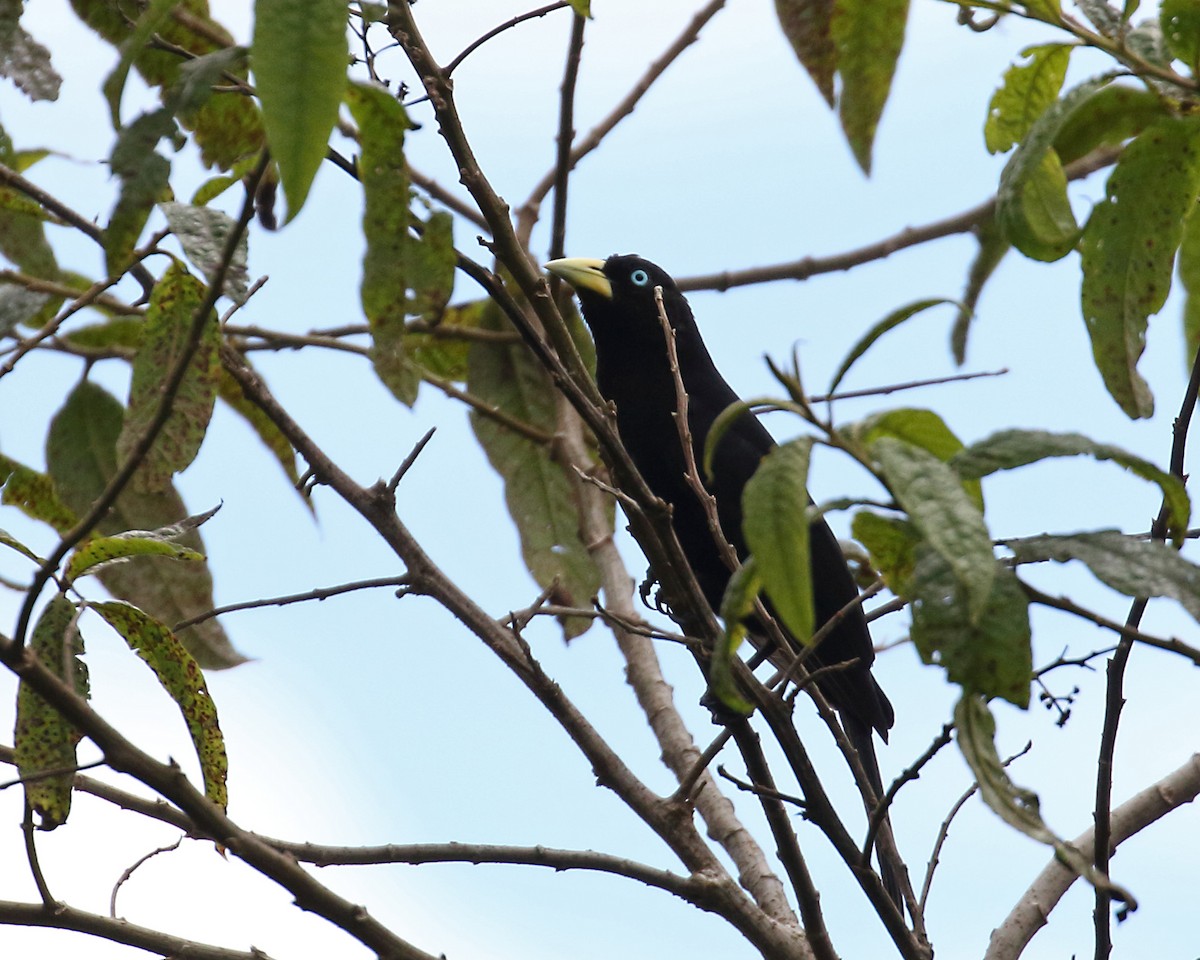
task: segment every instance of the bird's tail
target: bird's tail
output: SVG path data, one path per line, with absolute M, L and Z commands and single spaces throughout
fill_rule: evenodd
M 874 744 L 874 729 L 852 715 L 843 715 L 842 719 L 844 728 L 851 744 L 857 751 L 877 801 L 881 801 L 884 795 L 880 770 Z M 885 855 L 877 838 L 876 851 L 879 862 L 881 880 L 888 895 L 903 913 L 904 905 L 898 869 L 892 857 Z M 890 824 L 885 815 L 884 824 L 890 829 Z

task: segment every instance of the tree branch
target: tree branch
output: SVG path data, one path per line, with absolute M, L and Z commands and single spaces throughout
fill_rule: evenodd
M 1039 929 L 1047 923 L 1049 915 L 1079 875 L 1054 859 L 1040 873 L 1003 922 L 993 931 L 984 960 L 1016 960 Z M 1200 754 L 1194 754 L 1180 768 L 1140 792 L 1112 811 L 1109 820 L 1109 842 L 1111 850 L 1184 804 L 1192 802 L 1200 792 Z M 1092 856 L 1096 839 L 1096 830 L 1091 827 L 1072 842 L 1086 856 Z
M 723 292 L 735 287 L 784 280 L 805 280 L 819 274 L 843 271 L 877 260 L 883 259 L 903 249 L 952 235 L 968 232 L 994 215 L 997 199 L 993 197 L 961 213 L 917 227 L 908 227 L 891 236 L 851 251 L 822 257 L 808 257 L 774 265 L 686 277 L 676 281 L 681 291 L 714 289 Z M 1068 165 L 1064 170 L 1069 180 L 1081 179 L 1102 168 L 1114 163 L 1120 152 L 1120 147 L 1099 149 Z

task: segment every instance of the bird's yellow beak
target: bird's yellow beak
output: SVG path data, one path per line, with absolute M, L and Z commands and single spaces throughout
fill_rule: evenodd
M 612 299 L 613 293 L 611 282 L 603 271 L 605 261 L 597 259 L 583 258 L 563 258 L 544 263 L 544 269 L 568 283 L 578 291 L 585 290 L 598 294 L 608 299 Z

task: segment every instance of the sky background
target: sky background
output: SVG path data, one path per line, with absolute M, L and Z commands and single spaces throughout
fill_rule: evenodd
M 209 677 L 231 754 L 230 814 L 246 827 L 290 839 L 343 844 L 461 840 L 599 849 L 675 869 L 671 855 L 608 793 L 520 684 L 433 602 L 382 591 L 226 617 L 230 638 L 254 662 Z M 956 26 L 954 5 L 918 0 L 867 180 L 762 0 L 733 0 L 572 179 L 566 253 L 577 257 L 639 252 L 679 277 L 840 252 L 966 209 L 994 193 L 1003 160 L 985 154 L 981 130 L 991 92 L 1021 47 L 1055 37 L 1011 18 L 984 35 Z M 522 867 L 326 868 L 319 876 L 422 948 L 453 958 L 752 957 L 755 952 L 718 920 L 624 879 Z M 360 358 L 308 351 L 254 357 L 283 403 L 334 459 L 364 484 L 391 473 L 429 426 L 438 432 L 400 488 L 399 514 L 446 572 L 495 615 L 527 606 L 539 592 L 522 567 L 500 485 L 471 436 L 464 410 L 426 385 L 413 412 L 396 405 Z M 1152 322 L 1142 369 L 1159 399 L 1155 418 L 1131 423 L 1102 390 L 1080 315 L 1078 256 L 1047 266 L 1010 254 L 983 295 L 965 369 L 1010 371 L 1004 376 L 837 404 L 842 423 L 899 404 L 934 408 L 967 443 L 1008 425 L 1082 432 L 1165 464 L 1185 372 L 1177 295 Z M 204 532 L 220 604 L 403 572 L 397 561 L 327 489 L 315 491 L 316 521 L 242 423 L 219 407 L 202 452 L 177 482 L 192 513 L 224 504 Z M 689 296 L 712 355 L 742 396 L 776 392 L 763 358 L 799 354 L 808 387 L 818 393 L 859 336 L 895 307 L 923 297 L 960 295 L 975 241 L 957 236 L 843 274 Z M 290 907 L 286 894 L 201 842 L 146 863 L 120 892 L 118 914 L 189 937 L 288 958 L 368 956 L 333 928 Z M 454 74 L 459 108 L 485 173 L 514 209 L 551 165 L 569 17 L 562 11 L 509 32 L 475 52 Z M 114 194 L 104 164 L 113 140 L 99 86 L 117 58 L 60 0 L 38 0 L 22 21 L 52 52 L 65 81 L 59 103 L 31 105 L 8 85 L 0 86 L 0 120 L 19 147 L 57 150 L 28 175 L 85 216 L 106 220 Z M 250 243 L 250 274 L 270 278 L 239 320 L 293 332 L 360 322 L 361 199 L 355 182 L 326 165 L 298 219 L 274 235 L 255 227 Z M 941 957 L 975 956 L 1049 855 L 971 800 L 954 823 L 929 902 L 929 928 Z M 1079 460 L 1029 467 L 987 480 L 988 522 L 997 537 L 1098 528 L 1145 530 L 1159 506 L 1156 490 L 1110 465 Z M 996 706 L 1002 755 L 1035 744 L 1010 775 L 1039 793 L 1048 823 L 1069 838 L 1089 826 L 1104 674 L 1065 670 L 1049 677 L 1056 694 L 1082 688 L 1065 730 L 1044 710 Z M 1143 909 L 1114 931 L 1117 955 L 1194 959 L 1200 946 L 1194 918 L 1197 813 L 1189 807 L 1147 831 L 1116 856 L 1113 876 L 1140 896 Z M 1200 708 L 1187 662 L 1138 648 L 1130 668 L 1115 780 L 1118 802 L 1179 766 L 1195 750 Z M 528 635 L 546 670 L 655 789 L 671 788 L 609 638 L 597 629 L 568 645 L 545 627 Z M 699 2 L 596 2 L 579 77 L 576 129 L 590 130 L 689 21 Z M 50 885 L 60 899 L 103 913 L 120 872 L 175 834 L 79 796 L 69 824 L 38 842 Z M 84 623 L 96 706 L 152 754 L 195 768 L 182 721 L 143 665 L 107 630 Z M 875 671 L 896 707 L 897 724 L 880 757 L 886 781 L 918 757 L 948 718 L 955 692 L 905 644 L 881 655 Z M 82 369 L 77 359 L 34 354 L 0 384 L 0 450 L 41 467 L 46 424 Z M 948 348 L 951 308 L 917 316 L 856 364 L 845 390 L 956 373 Z M 917 884 L 944 816 L 972 778 L 950 748 L 900 793 L 892 819 Z M 814 829 L 800 827 L 836 947 L 848 958 L 888 955 L 890 940 Z M 443 64 L 483 31 L 526 9 L 521 3 L 423 1 L 415 10 L 426 39 Z M 1090 954 L 1091 897 L 1075 888 L 1025 955 L 1039 958 Z M 37 899 L 21 851 L 19 790 L 0 791 L 0 899 Z M 1061 614 L 1034 611 L 1035 665 L 1109 645 L 1111 637 Z M 0 928 L 0 945 L 12 957 L 56 950 L 107 960 L 139 952 L 75 935 Z M 1128 605 L 1073 565 L 1025 572 L 1030 581 L 1123 620 Z M 414 107 L 409 162 L 453 189 L 457 176 L 426 104 Z M 880 492 L 845 456 L 818 451 L 810 484 L 815 498 Z M 664 667 L 700 743 L 715 733 L 697 702 L 703 688 L 689 657 L 665 647 Z M 62 265 L 96 276 L 103 270 L 99 249 L 70 231 L 50 228 Z M 849 799 L 845 770 L 809 716 L 798 719 L 834 794 Z M 1195 625 L 1172 603 L 1152 603 L 1144 629 L 1195 641 Z M 217 2 L 213 12 L 244 43 L 250 36 L 249 4 Z M 189 153 L 175 159 L 174 189 L 184 199 L 206 175 Z M 47 535 L 6 507 L 0 526 L 45 551 Z M 124 399 L 129 383 L 120 363 L 100 363 L 90 375 Z M 1079 218 L 1104 194 L 1101 176 L 1073 188 Z M 383 78 L 415 82 L 395 50 L 379 59 Z M 904 638 L 906 615 L 875 623 L 877 644 Z M 15 682 L 0 678 L 0 728 L 10 729 Z M 780 440 L 804 432 L 803 424 L 776 414 L 766 422 Z M 470 224 L 457 224 L 456 245 L 482 259 Z M 132 117 L 149 96 L 131 79 L 123 116 Z M 1108 67 L 1079 56 L 1068 84 Z M 0 574 L 25 579 L 29 569 L 4 554 Z M 3 592 L 0 613 L 11 626 L 19 602 Z M 739 802 L 747 821 L 764 837 L 756 807 Z M 632 573 L 645 569 L 634 545 L 625 543 Z M 455 299 L 480 295 L 464 278 Z

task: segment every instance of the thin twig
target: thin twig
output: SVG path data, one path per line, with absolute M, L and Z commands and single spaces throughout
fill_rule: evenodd
M 542 17 L 549 13 L 570 6 L 561 0 L 517 16 L 494 28 L 475 40 L 449 62 L 443 69 L 445 76 L 449 77 L 456 68 L 472 53 L 485 43 L 504 32 L 528 20 Z
M 1033 602 L 1069 613 L 1116 633 L 1125 641 L 1139 643 L 1181 655 L 1200 667 L 1200 649 L 1189 645 L 1176 638 L 1160 638 L 1145 633 L 1131 626 L 1114 621 L 1083 607 L 1066 597 L 1054 597 L 1042 592 L 1022 581 L 1021 586 L 1027 597 Z M 1101 652 L 1120 651 L 1118 646 Z
M 550 249 L 550 259 L 563 258 L 564 254 L 567 215 L 568 186 L 571 169 L 570 157 L 571 146 L 575 133 L 573 124 L 574 120 L 575 92 L 584 41 L 584 33 L 587 22 L 585 17 L 576 14 L 573 18 L 563 81 L 561 87 L 559 121 L 556 142 L 555 184 Z
M 734 287 L 783 280 L 805 280 L 819 274 L 843 271 L 885 258 L 898 251 L 944 237 L 968 232 L 994 215 L 997 200 L 994 196 L 980 204 L 958 214 L 917 227 L 908 227 L 891 236 L 856 249 L 823 257 L 808 257 L 775 265 L 686 277 L 677 280 L 677 285 L 682 291 L 710 289 L 724 292 Z M 1069 180 L 1081 179 L 1115 162 L 1120 152 L 1120 147 L 1100 149 L 1066 166 L 1065 172 Z
M 870 819 L 868 832 L 862 847 L 862 855 L 864 859 L 869 858 L 878 831 L 901 787 L 906 783 L 918 779 L 923 768 L 940 750 L 951 742 L 953 729 L 953 725 L 948 723 L 943 725 L 942 731 L 921 756 L 902 772 L 891 784 L 872 813 Z
M 256 186 L 266 169 L 268 158 L 264 151 L 255 171 L 248 180 L 245 199 L 240 216 L 225 241 L 219 262 L 204 296 L 191 320 L 186 339 L 162 385 L 160 401 L 154 415 L 129 451 L 126 460 L 116 471 L 84 517 L 62 537 L 58 545 L 36 574 L 21 609 L 14 638 L 6 643 L 0 643 L 0 657 L 11 664 L 23 647 L 33 611 L 42 590 L 68 552 L 88 533 L 115 502 L 139 468 L 172 412 L 175 398 L 186 376 L 206 325 L 223 290 L 224 282 L 240 241 L 254 213 L 253 197 Z
M 1108 666 L 1105 715 L 1098 760 L 1094 817 L 1095 835 L 1094 866 L 1105 875 L 1109 873 L 1112 788 L 1114 755 L 1120 716 L 1124 703 L 1123 680 L 1129 657 L 1133 647 L 1133 639 L 1123 635 Z M 1187 436 L 1200 391 L 1200 351 L 1197 351 L 1179 411 L 1173 424 L 1173 435 L 1169 468 L 1170 473 L 1186 482 L 1185 459 Z M 1095 931 L 1095 960 L 1108 960 L 1112 947 L 1111 938 L 1110 893 L 1097 885 L 1095 889 L 1094 927 Z M 1170 514 L 1169 506 L 1165 499 L 1151 528 L 1151 539 L 1160 541 L 1165 540 Z M 1147 598 L 1134 599 L 1126 620 L 1126 628 L 1137 629 L 1147 605 Z
M 44 906 L 48 909 L 52 910 L 58 905 L 49 888 L 40 864 L 36 846 L 35 833 L 35 826 L 32 807 L 26 802 L 22 828 L 26 855 L 37 890 Z
M 115 884 L 110 895 L 110 917 L 117 920 L 117 912 L 116 907 L 119 890 L 133 875 L 137 869 L 150 860 L 159 855 L 177 850 L 186 836 L 180 836 L 172 844 L 157 848 L 142 856 L 123 872 Z
M 402 462 L 387 485 L 386 489 L 389 495 L 393 497 L 399 484 L 431 439 L 436 431 L 436 426 L 430 428 L 417 443 Z
M 632 113 L 640 100 L 665 71 L 698 37 L 702 29 L 725 4 L 725 0 L 712 0 L 694 16 L 684 30 L 659 58 L 652 62 L 627 95 L 614 107 L 612 111 L 576 143 L 568 159 L 568 169 L 574 169 L 581 159 L 598 147 L 603 140 L 621 121 Z M 527 240 L 537 219 L 537 211 L 541 203 L 554 187 L 558 173 L 557 163 L 534 187 L 518 212 L 519 234 Z
M 301 602 L 320 601 L 336 596 L 355 591 L 388 587 L 407 587 L 410 582 L 409 576 L 399 576 L 371 579 L 344 584 L 333 587 L 317 588 L 301 593 L 241 602 L 221 606 L 181 621 L 172 627 L 172 631 L 177 633 L 188 627 L 232 612 L 274 606 L 283 606 Z

